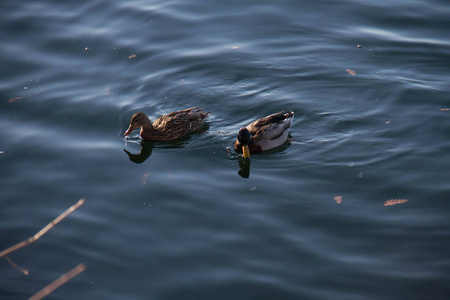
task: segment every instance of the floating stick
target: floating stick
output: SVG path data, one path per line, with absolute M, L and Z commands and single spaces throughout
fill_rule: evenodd
M 16 269 L 21 272 L 25 275 L 29 275 L 29 271 L 25 269 L 22 268 L 13 262 L 9 256 L 5 256 L 5 259 Z
M 36 241 L 63 219 L 68 215 L 74 211 L 85 202 L 85 199 L 80 199 L 77 203 L 72 206 L 60 215 L 46 226 L 33 236 L 27 239 L 0 252 L 0 258 L 1 258 L 16 250 L 28 245 Z
M 77 266 L 71 270 L 64 274 L 31 297 L 30 296 L 29 300 L 39 300 L 45 297 L 64 284 L 68 281 L 82 272 L 86 269 L 85 265 L 82 263 Z

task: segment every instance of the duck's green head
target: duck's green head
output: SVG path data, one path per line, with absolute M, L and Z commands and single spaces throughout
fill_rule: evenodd
M 239 130 L 238 135 L 238 137 L 237 138 L 242 147 L 243 154 L 244 158 L 248 158 L 250 157 L 250 153 L 248 145 L 249 145 L 251 139 L 251 135 L 248 129 L 244 127 L 243 127 Z

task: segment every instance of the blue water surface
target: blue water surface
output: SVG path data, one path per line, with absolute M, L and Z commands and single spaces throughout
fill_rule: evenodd
M 0 2 L 0 185 L 0 251 L 30 237 L 83 197 L 87 202 L 32 244 L 8 255 L 17 266 L 31 272 L 26 276 L 5 259 L 0 260 L 0 299 L 26 299 L 80 263 L 86 264 L 86 270 L 49 295 L 48 299 L 446 299 L 450 297 L 450 223 L 449 219 L 450 175 L 450 7 L 446 1 L 433 0 L 367 1 L 233 1 L 117 1 L 96 0 L 60 1 L 43 0 Z M 171 143 L 142 142 L 136 130 L 127 141 L 123 135 L 134 112 L 142 111 L 153 120 L 163 114 L 199 105 L 212 113 L 204 131 Z M 283 110 L 295 111 L 290 140 L 279 148 L 253 155 L 248 166 L 232 148 L 238 129 L 256 119 Z

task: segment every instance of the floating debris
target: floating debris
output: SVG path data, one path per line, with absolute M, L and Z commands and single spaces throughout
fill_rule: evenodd
M 30 244 L 36 241 L 51 229 L 68 215 L 74 211 L 85 202 L 85 199 L 80 199 L 77 203 L 73 205 L 68 209 L 51 222 L 33 236 L 27 239 L 0 252 L 0 258 L 4 257 L 10 253 Z
M 129 59 L 136 58 L 136 54 L 132 54 L 134 55 L 131 55 L 128 57 Z
M 108 96 L 114 95 L 113 94 L 110 89 L 110 87 L 106 87 L 105 90 L 105 95 Z
M 386 201 L 384 204 L 384 206 L 389 206 L 398 204 L 402 204 L 408 202 L 408 200 L 406 199 L 393 199 Z
M 19 100 L 23 99 L 23 97 L 14 97 L 16 98 L 11 98 L 7 100 L 7 103 L 13 103 Z
M 343 197 L 338 195 L 335 195 L 334 200 L 337 204 L 341 204 L 343 200 Z
M 13 262 L 11 258 L 8 256 L 3 257 L 17 270 L 24 274 L 24 275 L 28 275 L 30 274 L 29 271 L 23 268 L 22 268 Z
M 34 295 L 28 299 L 31 300 L 38 300 L 42 299 L 47 296 L 55 290 L 82 272 L 86 269 L 86 267 L 83 263 L 79 264 L 79 265 L 67 272 L 51 283 Z
M 346 71 L 348 73 L 353 76 L 357 75 L 356 74 L 356 71 L 352 70 L 347 68 Z
M 147 179 L 150 175 L 151 174 L 147 172 L 143 174 L 142 179 L 142 185 L 146 185 L 146 181 Z
M 24 100 L 25 99 L 36 95 L 42 92 L 44 90 L 42 89 L 41 89 L 37 91 L 27 95 L 23 97 L 17 97 L 11 98 L 7 100 L 7 103 L 13 103 L 20 100 Z M 24 89 L 28 89 L 28 87 L 24 87 Z

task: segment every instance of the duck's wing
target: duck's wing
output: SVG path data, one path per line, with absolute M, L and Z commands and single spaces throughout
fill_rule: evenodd
M 161 128 L 177 126 L 179 124 L 181 124 L 187 122 L 192 119 L 198 118 L 201 114 L 202 109 L 199 108 L 201 107 L 195 107 L 187 109 L 178 111 L 176 111 L 167 114 L 160 117 L 154 121 L 153 126 L 156 128 Z
M 176 111 L 160 117 L 153 124 L 154 127 L 161 131 L 167 132 L 167 133 L 171 132 L 172 135 L 178 135 L 182 136 L 198 129 L 202 126 L 209 114 L 209 112 L 203 113 L 201 107 L 196 107 L 178 111 Z
M 276 113 L 263 118 L 257 120 L 246 127 L 250 132 L 253 138 L 259 140 L 272 140 L 277 138 L 281 136 L 290 126 L 294 117 L 294 113 L 291 111 L 287 113 L 283 112 Z
M 258 148 L 262 150 L 266 150 L 277 147 L 283 144 L 287 139 L 289 133 L 289 129 L 293 119 L 294 114 L 292 111 L 287 113 L 282 112 L 265 117 L 254 122 L 246 127 L 250 132 L 252 136 L 251 142 Z

